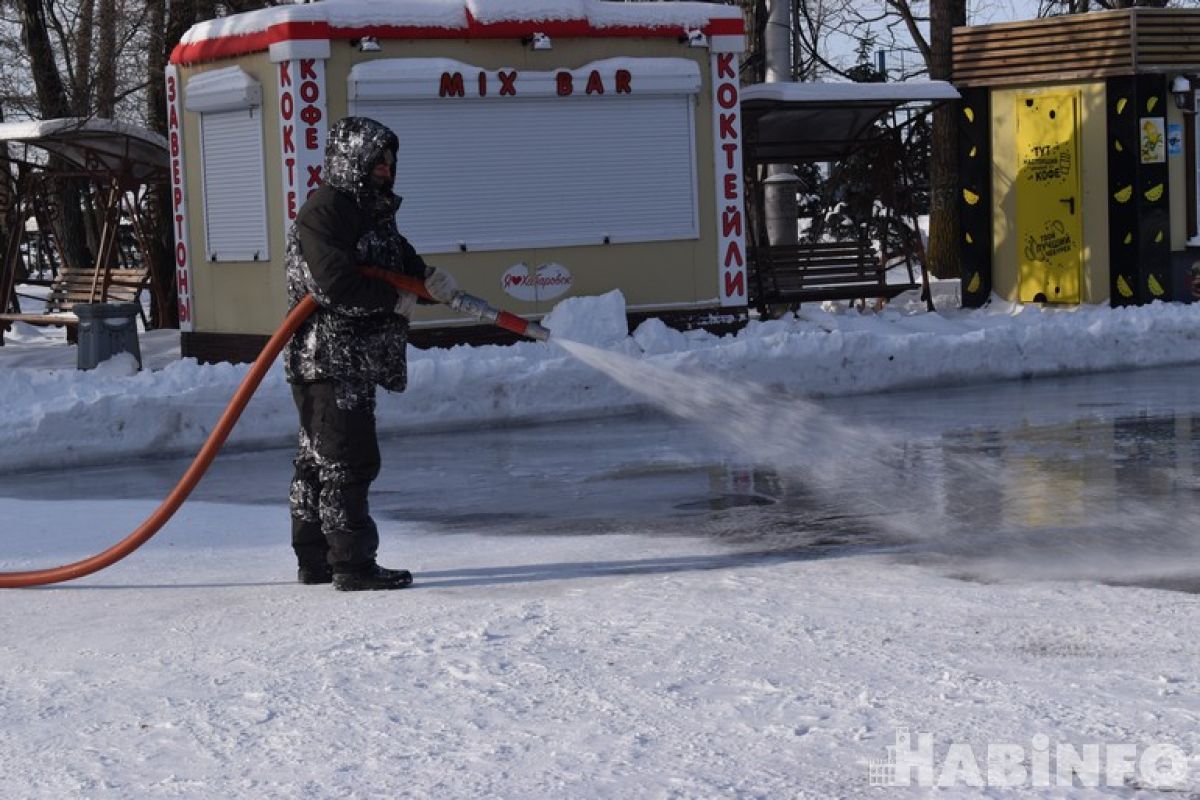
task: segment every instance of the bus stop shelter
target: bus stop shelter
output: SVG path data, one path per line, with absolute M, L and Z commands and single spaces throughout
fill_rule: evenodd
M 771 82 L 744 87 L 741 101 L 750 243 L 749 276 L 753 304 L 762 311 L 771 306 L 827 299 L 861 299 L 892 296 L 915 286 L 911 261 L 925 259 L 919 235 L 906 238 L 910 243 L 902 255 L 908 267 L 908 283 L 888 283 L 886 273 L 892 253 L 875 253 L 872 242 L 833 243 L 829 242 L 779 243 L 767 241 L 766 203 L 767 165 L 818 162 L 837 163 L 863 152 L 871 152 L 907 186 L 913 178 L 900 154 L 901 129 L 938 105 L 959 99 L 954 86 L 942 80 L 896 83 Z M 916 230 L 916 218 L 904 221 Z

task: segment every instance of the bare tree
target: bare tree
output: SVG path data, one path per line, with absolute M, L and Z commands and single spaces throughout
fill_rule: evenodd
M 42 0 L 17 0 L 22 26 L 22 40 L 30 59 L 32 77 L 41 118 L 58 118 L 72 116 L 72 109 L 66 86 L 60 77 L 55 52 L 51 44 L 46 9 Z M 90 259 L 85 240 L 79 234 L 85 227 L 82 205 L 84 192 L 78 181 L 68 180 L 61 183 L 58 199 L 58 213 L 53 221 L 55 234 L 69 259 L 77 264 L 87 264 Z
M 172 52 L 188 29 L 197 22 L 216 16 L 218 7 L 214 0 L 146 0 L 148 57 L 144 63 L 145 93 L 144 111 L 148 127 L 164 136 L 168 136 L 167 103 L 165 79 L 165 70 Z M 151 223 L 147 243 L 152 255 L 152 271 L 159 286 L 169 287 L 164 308 L 155 307 L 156 325 L 174 327 L 178 325 L 177 288 L 175 284 L 175 273 L 172 224 L 173 210 L 169 187 L 162 187 L 162 191 L 153 191 L 148 198 Z M 261 7 L 268 4 L 259 2 L 248 7 Z
M 1039 0 L 1037 17 L 1045 17 L 1066 14 L 1084 13 L 1095 10 L 1104 10 L 1125 9 L 1139 7 L 1151 7 L 1158 8 L 1195 6 L 1200 5 L 1192 0 Z
M 102 118 L 114 118 L 116 109 L 118 61 L 117 42 L 117 10 L 115 0 L 100 0 L 97 18 L 97 41 L 95 84 L 95 115 Z

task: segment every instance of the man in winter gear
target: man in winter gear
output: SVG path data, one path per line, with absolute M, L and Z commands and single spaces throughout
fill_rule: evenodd
M 361 273 L 362 265 L 391 270 L 431 281 L 438 287 L 438 297 L 457 289 L 449 274 L 428 266 L 396 228 L 395 215 L 402 200 L 392 192 L 398 139 L 386 126 L 365 117 L 347 117 L 330 126 L 325 153 L 325 183 L 306 200 L 288 234 L 286 262 L 289 307 L 310 293 L 319 308 L 301 325 L 284 350 L 285 370 L 299 414 L 299 446 L 289 498 L 292 518 L 292 538 L 302 584 L 331 583 L 340 590 L 403 588 L 413 581 L 409 571 L 383 569 L 375 561 L 380 536 L 368 509 L 368 489 L 381 468 L 374 413 L 376 385 L 397 392 L 405 390 L 408 317 L 417 298 Z

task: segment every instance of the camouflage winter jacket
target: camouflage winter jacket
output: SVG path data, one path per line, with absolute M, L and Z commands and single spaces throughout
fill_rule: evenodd
M 387 127 L 367 118 L 349 117 L 331 125 L 325 152 L 325 182 L 303 205 L 288 234 L 286 260 L 289 307 L 293 307 L 307 294 L 312 294 L 319 308 L 304 322 L 285 348 L 285 372 L 290 383 L 332 381 L 339 385 L 338 405 L 356 406 L 372 398 L 374 385 L 401 392 L 406 384 L 407 319 L 394 312 L 398 292 L 387 283 L 361 275 L 360 265 L 375 266 L 423 278 L 427 269 L 422 259 L 396 228 L 394 215 L 401 202 L 390 190 L 382 191 L 371 183 L 371 170 L 385 149 L 397 152 L 398 140 Z

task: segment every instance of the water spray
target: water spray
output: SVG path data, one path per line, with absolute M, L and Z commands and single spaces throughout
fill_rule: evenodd
M 132 533 L 104 551 L 84 559 L 56 567 L 20 572 L 0 572 L 0 588 L 21 588 L 62 582 L 86 576 L 110 566 L 131 553 L 155 535 L 188 498 L 225 442 L 249 401 L 282 348 L 300 326 L 318 307 L 311 295 L 306 295 L 291 311 L 263 348 L 198 453 L 183 476 L 155 511 Z M 548 342 L 549 332 L 545 327 L 493 307 L 481 299 L 459 290 L 448 305 L 457 311 L 535 340 Z M 400 289 L 432 300 L 420 279 L 369 267 L 364 269 L 364 274 L 385 280 Z

